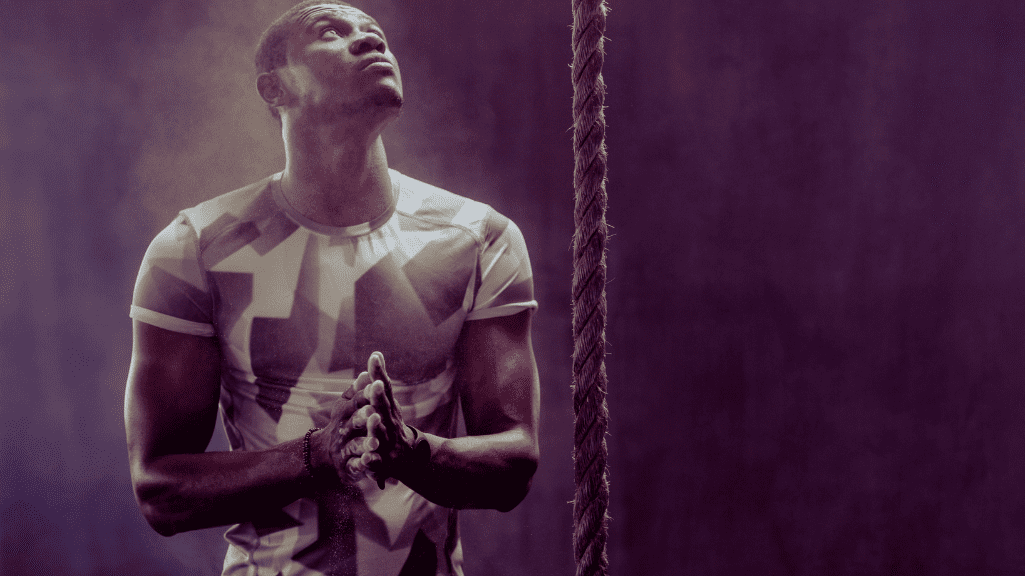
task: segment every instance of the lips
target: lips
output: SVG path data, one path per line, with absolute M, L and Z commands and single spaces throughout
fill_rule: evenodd
M 361 70 L 365 69 L 373 65 L 381 63 L 385 64 L 389 67 L 392 66 L 391 62 L 384 56 L 370 56 L 361 61 L 359 65 L 358 69 Z

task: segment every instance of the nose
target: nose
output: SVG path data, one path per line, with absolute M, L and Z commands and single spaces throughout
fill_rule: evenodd
M 350 45 L 350 49 L 354 55 L 360 55 L 372 51 L 378 51 L 382 53 L 386 51 L 386 46 L 385 41 L 379 36 L 369 32 L 364 34 Z

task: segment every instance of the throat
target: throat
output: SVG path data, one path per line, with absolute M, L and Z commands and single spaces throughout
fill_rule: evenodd
M 364 149 L 332 146 L 317 153 L 286 157 L 286 167 L 282 174 L 280 184 L 283 197 L 298 213 L 314 222 L 329 226 L 352 226 L 372 221 L 391 209 L 395 201 L 391 179 L 388 169 L 383 144 L 378 137 L 376 144 Z

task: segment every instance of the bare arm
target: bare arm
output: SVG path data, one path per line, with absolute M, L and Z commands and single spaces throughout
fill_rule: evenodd
M 488 508 L 507 511 L 519 504 L 526 495 L 538 464 L 539 380 L 530 337 L 530 310 L 510 316 L 467 322 L 457 348 L 458 373 L 456 382 L 465 414 L 468 436 L 451 439 L 423 433 L 414 441 L 397 410 L 390 407 L 383 382 L 371 385 L 371 402 L 377 414 L 371 416 L 368 425 L 380 439 L 383 447 L 399 444 L 377 469 L 400 480 L 432 502 L 452 508 Z M 430 449 L 418 445 L 424 441 Z
M 262 451 L 205 452 L 215 425 L 220 386 L 220 359 L 217 341 L 213 338 L 182 334 L 135 321 L 133 354 L 125 398 L 125 417 L 132 482 L 137 500 L 147 521 L 161 535 L 170 535 L 183 531 L 248 521 L 261 511 L 281 508 L 315 488 L 305 469 L 301 438 Z M 325 445 L 331 441 L 318 432 L 311 439 L 311 462 L 317 470 L 336 472 Z

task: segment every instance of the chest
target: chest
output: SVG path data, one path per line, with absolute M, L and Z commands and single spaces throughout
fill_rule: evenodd
M 238 369 L 266 379 L 294 382 L 303 377 L 319 378 L 362 371 L 371 352 L 383 352 L 391 375 L 399 381 L 413 383 L 434 377 L 451 361 L 467 311 L 473 304 L 475 280 L 479 277 L 477 244 L 469 234 L 459 229 L 405 230 L 387 227 L 357 238 L 334 238 L 299 229 L 264 254 L 247 245 L 211 267 L 207 274 L 214 298 L 214 316 L 226 361 Z

